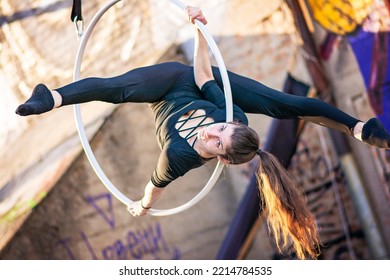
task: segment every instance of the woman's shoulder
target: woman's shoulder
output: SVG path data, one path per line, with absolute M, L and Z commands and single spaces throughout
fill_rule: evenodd
M 165 149 L 169 155 L 170 156 L 174 157 L 175 156 L 179 156 L 188 154 L 192 152 L 193 150 L 188 143 L 186 139 L 182 138 L 181 136 L 176 133 L 174 134 L 176 135 L 171 135 L 171 138 L 167 144 Z
M 184 171 L 184 170 L 188 171 L 189 170 L 200 166 L 203 164 L 201 158 L 195 150 L 189 146 L 189 144 L 183 139 L 185 142 L 181 141 L 173 142 L 166 146 L 163 152 L 167 161 L 172 169 L 178 169 Z

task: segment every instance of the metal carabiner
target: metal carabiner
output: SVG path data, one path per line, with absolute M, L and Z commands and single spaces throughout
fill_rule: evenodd
M 74 21 L 73 21 L 75 25 L 77 35 L 79 36 L 77 37 L 81 37 L 83 34 L 84 25 L 84 21 L 82 20 L 78 20 L 78 18 L 79 17 L 75 16 Z

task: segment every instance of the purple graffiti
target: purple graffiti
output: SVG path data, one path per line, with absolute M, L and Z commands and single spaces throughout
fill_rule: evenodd
M 160 254 L 167 256 L 171 259 L 180 259 L 180 251 L 176 248 L 170 249 L 163 236 L 162 233 L 160 224 L 156 223 L 155 227 L 149 225 L 148 229 L 144 230 L 128 231 L 124 240 L 116 240 L 112 245 L 105 247 L 102 251 L 103 259 L 137 259 L 135 260 L 143 259 L 147 255 L 152 255 L 153 259 L 160 259 Z
M 109 225 L 111 229 L 115 229 L 115 218 L 113 210 L 112 199 L 112 195 L 109 193 L 103 193 L 103 194 L 95 196 L 88 196 L 87 195 L 86 200 L 91 206 L 97 210 L 97 211 Z M 102 202 L 101 201 L 105 202 L 106 201 L 108 205 L 108 210 L 106 210 L 98 205 L 98 202 Z
M 117 239 L 110 245 L 104 247 L 101 251 L 101 259 L 112 260 L 124 260 L 133 259 L 137 260 L 144 259 L 151 256 L 154 259 L 180 259 L 181 255 L 180 251 L 177 247 L 170 248 L 164 238 L 160 224 L 156 222 L 155 226 L 149 225 L 147 229 L 136 230 L 127 232 L 123 240 Z M 82 242 L 90 254 L 91 258 L 95 260 L 99 259 L 93 246 L 84 232 L 80 231 L 80 237 Z M 77 259 L 71 248 L 72 238 L 67 238 L 59 241 L 58 244 L 62 246 L 71 260 Z M 80 243 L 80 238 L 75 241 Z
M 98 259 L 88 239 L 88 238 L 84 232 L 80 232 L 80 235 L 83 241 L 92 257 L 92 259 L 96 260 Z
M 74 260 L 76 259 L 73 253 L 72 252 L 71 248 L 69 247 L 69 243 L 71 239 L 72 238 L 65 238 L 67 239 L 63 239 L 58 241 L 58 245 L 62 246 L 65 250 L 69 257 L 69 259 Z

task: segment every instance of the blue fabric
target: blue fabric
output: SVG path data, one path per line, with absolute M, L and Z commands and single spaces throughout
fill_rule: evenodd
M 372 33 L 361 30 L 356 33 L 347 37 L 355 56 L 366 87 L 371 106 L 378 118 L 380 119 L 387 131 L 390 131 L 390 87 L 389 89 L 390 73 L 388 67 L 390 60 L 389 51 L 390 37 L 390 33 Z

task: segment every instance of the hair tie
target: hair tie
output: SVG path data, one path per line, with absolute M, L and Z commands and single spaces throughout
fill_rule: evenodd
M 264 152 L 259 148 L 256 152 L 257 155 L 262 156 L 260 155 Z

